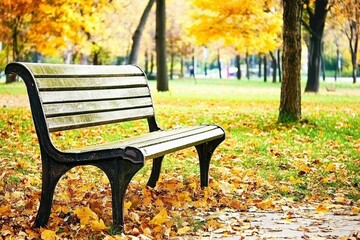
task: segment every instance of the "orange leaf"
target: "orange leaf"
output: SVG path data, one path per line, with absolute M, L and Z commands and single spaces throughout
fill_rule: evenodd
M 0 206 L 0 215 L 4 216 L 5 215 L 11 213 L 11 207 L 9 206 Z
M 316 208 L 316 212 L 321 213 L 327 213 L 329 210 L 327 207 L 321 204 L 322 205 L 320 205 Z

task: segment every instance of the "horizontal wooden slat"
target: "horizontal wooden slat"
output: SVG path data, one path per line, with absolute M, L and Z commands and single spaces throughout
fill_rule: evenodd
M 134 137 L 120 141 L 111 142 L 94 146 L 89 146 L 84 148 L 73 150 L 69 150 L 66 152 L 78 152 L 76 153 L 108 149 L 126 148 L 124 147 L 129 146 L 138 148 L 144 152 L 146 158 L 148 159 L 161 156 L 174 151 L 186 148 L 191 146 L 200 144 L 223 136 L 224 132 L 221 128 L 215 125 L 203 125 L 199 126 L 195 126 L 169 130 L 152 132 L 147 134 L 136 137 Z
M 159 157 L 171 152 L 187 148 L 188 147 L 200 144 L 211 140 L 216 139 L 224 135 L 224 133 L 222 129 L 218 128 L 213 130 L 194 135 L 189 136 L 187 137 L 181 138 L 166 142 L 161 142 L 163 143 L 148 146 L 139 149 L 145 153 L 145 158 L 148 159 Z
M 142 70 L 136 66 L 132 65 L 120 65 L 116 66 L 112 65 L 96 65 L 98 66 L 91 65 L 61 64 L 44 64 L 28 63 L 24 63 L 31 71 L 35 78 L 40 77 L 51 77 L 60 75 L 65 76 L 72 77 L 70 76 L 76 77 L 80 75 L 84 76 L 97 76 L 104 75 L 102 76 L 131 75 L 143 75 Z
M 140 97 L 150 96 L 150 90 L 146 87 L 138 87 L 140 88 L 117 89 L 95 90 L 70 91 L 61 91 L 39 92 L 42 103 L 54 103 L 69 102 L 86 101 L 97 100 L 116 99 Z
M 103 77 L 91 78 L 87 77 L 83 78 L 84 77 L 72 78 L 61 78 L 61 76 L 57 76 L 56 78 L 37 78 L 36 83 L 40 91 L 47 90 L 45 91 L 66 90 L 73 90 L 96 89 L 117 88 L 134 87 L 147 86 L 147 79 L 143 76 L 136 76 L 114 77 Z
M 97 113 L 77 115 L 49 118 L 47 120 L 49 131 L 53 132 L 72 129 L 91 126 L 109 123 L 113 123 L 118 122 L 138 119 L 145 118 L 153 116 L 153 107 L 145 107 L 147 108 L 142 108 L 116 111 Z
M 145 148 L 145 147 L 158 144 L 171 141 L 189 136 L 197 135 L 198 134 L 213 130 L 219 127 L 211 125 L 209 126 L 199 126 L 191 128 L 183 128 L 178 130 L 174 130 L 161 132 L 157 132 L 152 138 L 146 139 L 144 138 L 140 140 L 131 140 L 127 141 L 127 144 L 138 148 Z
M 88 102 L 64 103 L 48 104 L 44 104 L 43 107 L 46 117 L 50 117 L 70 115 L 74 115 L 74 113 L 79 114 L 100 112 L 102 111 L 117 110 L 143 107 L 152 106 L 152 101 L 150 97 L 144 97 L 142 98 L 127 99 L 102 101 Z

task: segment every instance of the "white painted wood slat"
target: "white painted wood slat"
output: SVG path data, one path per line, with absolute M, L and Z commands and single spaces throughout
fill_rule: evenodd
M 138 88 L 114 89 L 89 90 L 75 91 L 59 91 L 39 92 L 40 98 L 43 104 L 48 103 L 76 102 L 79 101 L 91 101 L 98 100 L 115 99 L 132 98 L 150 96 L 150 92 L 149 88 L 145 87 L 140 87 Z
M 107 112 L 76 115 L 60 117 L 48 118 L 47 122 L 50 133 L 51 132 L 66 130 L 97 125 L 109 123 L 121 122 L 122 121 L 134 120 L 153 116 L 153 107 L 147 107 L 145 108 L 123 110 Z

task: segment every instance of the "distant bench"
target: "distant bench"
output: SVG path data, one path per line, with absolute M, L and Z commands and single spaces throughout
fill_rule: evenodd
M 123 215 L 124 199 L 127 187 L 132 178 L 144 165 L 146 159 L 153 159 L 153 168 L 147 184 L 154 188 L 159 177 L 162 162 L 164 155 L 175 151 L 194 146 L 198 152 L 200 165 L 200 177 L 201 187 L 208 186 L 208 174 L 210 161 L 212 154 L 216 148 L 225 138 L 225 134 L 222 128 L 216 125 L 202 125 L 162 131 L 156 122 L 152 99 L 146 77 L 143 71 L 137 67 L 129 65 L 115 66 L 66 65 L 56 64 L 21 63 L 9 63 L 4 71 L 8 74 L 14 73 L 20 76 L 26 84 L 34 123 L 40 146 L 42 163 L 42 190 L 40 204 L 35 223 L 36 227 L 45 226 L 49 219 L 55 187 L 61 176 L 73 167 L 85 165 L 94 165 L 103 170 L 109 179 L 112 193 L 113 228 L 122 230 L 124 224 Z M 51 141 L 50 133 L 59 131 L 75 129 L 119 122 L 130 121 L 139 119 L 147 119 L 150 132 L 123 140 L 76 149 L 70 149 L 62 151 L 56 148 Z

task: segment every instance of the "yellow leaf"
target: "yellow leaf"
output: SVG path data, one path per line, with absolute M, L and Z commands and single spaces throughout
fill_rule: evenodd
M 150 222 L 150 224 L 159 225 L 160 225 L 165 222 L 166 222 L 167 218 L 168 217 L 166 208 L 161 208 L 160 212 L 156 215 L 155 216 Z
M 0 215 L 4 216 L 5 215 L 11 213 L 11 207 L 9 206 L 0 206 Z
M 316 208 L 316 212 L 321 213 L 327 213 L 329 210 L 327 207 L 321 204 L 322 205 L 320 205 Z
M 157 206 L 162 207 L 164 206 L 164 204 L 162 200 L 158 198 L 159 199 L 155 199 L 157 200 L 153 203 Z
M 282 185 L 281 187 L 281 191 L 285 193 L 289 192 L 289 187 L 285 185 Z
M 360 212 L 360 208 L 356 207 L 353 207 L 351 210 L 351 214 L 356 215 L 358 215 Z
M 351 200 L 343 197 L 335 197 L 334 201 L 335 201 L 336 204 L 339 204 L 346 205 L 351 203 Z
M 89 224 L 90 220 L 97 219 L 97 215 L 88 207 L 82 207 L 80 208 L 79 208 L 74 211 L 77 216 L 80 220 L 80 224 L 82 225 L 86 225 Z
M 292 184 L 298 184 L 303 182 L 299 179 L 297 179 L 293 176 L 289 176 L 291 177 L 289 179 Z
M 271 199 L 267 199 L 267 200 L 262 201 L 257 204 L 257 207 L 264 210 L 267 209 L 271 208 L 273 204 L 272 200 Z
M 184 234 L 190 231 L 191 229 L 191 228 L 187 226 L 179 229 L 178 229 L 177 233 L 181 235 L 182 234 Z
M 48 240 L 56 239 L 56 235 L 55 231 L 49 230 L 43 230 L 41 234 L 41 239 Z
M 325 170 L 327 172 L 334 172 L 336 169 L 336 165 L 334 163 L 330 163 Z
M 107 228 L 102 219 L 101 218 L 98 222 L 97 220 L 91 221 L 90 225 L 95 231 L 99 231 L 106 230 Z

